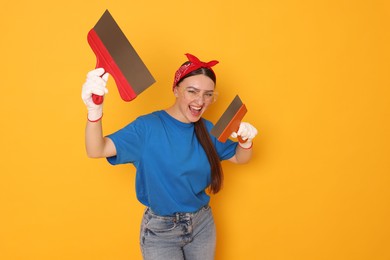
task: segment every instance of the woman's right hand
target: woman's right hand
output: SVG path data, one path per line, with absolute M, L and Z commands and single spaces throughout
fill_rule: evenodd
M 88 72 L 86 80 L 82 87 L 82 99 L 86 106 L 88 111 L 88 120 L 92 122 L 97 122 L 102 118 L 103 112 L 103 104 L 96 105 L 93 101 L 92 94 L 103 96 L 108 93 L 108 89 L 106 87 L 107 81 L 110 73 L 105 73 L 104 68 L 98 68 Z

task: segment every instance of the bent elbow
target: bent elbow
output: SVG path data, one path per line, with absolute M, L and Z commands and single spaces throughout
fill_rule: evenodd
M 94 151 L 88 151 L 87 149 L 86 153 L 88 158 L 95 159 L 102 158 L 102 156 L 98 153 Z
M 239 158 L 236 163 L 239 164 L 245 164 L 249 163 L 250 159 L 251 158 Z
M 87 154 L 87 157 L 91 159 L 98 159 L 99 157 L 95 155 L 91 154 Z

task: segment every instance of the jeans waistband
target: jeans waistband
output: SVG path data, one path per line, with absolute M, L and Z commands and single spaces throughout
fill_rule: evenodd
M 149 207 L 146 209 L 146 213 L 152 214 L 153 215 L 158 218 L 163 219 L 172 219 L 178 222 L 180 221 L 187 220 L 191 219 L 193 217 L 202 210 L 206 210 L 210 207 L 207 203 L 206 205 L 202 207 L 198 210 L 195 212 L 181 212 L 175 213 L 171 215 L 166 215 L 162 216 L 157 214 Z

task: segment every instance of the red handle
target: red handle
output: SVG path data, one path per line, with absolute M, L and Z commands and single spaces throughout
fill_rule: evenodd
M 92 94 L 92 99 L 95 104 L 98 105 L 102 104 L 104 100 L 104 96 L 96 95 L 97 94 Z M 101 67 L 105 68 L 104 64 L 98 59 L 97 58 L 97 63 L 95 68 L 99 68 Z M 104 74 L 100 76 L 101 78 Z
M 95 94 L 92 94 L 92 99 L 95 104 L 98 105 L 102 104 L 104 99 L 104 96 L 100 96 Z
M 247 142 L 247 139 L 245 140 L 242 139 L 241 136 L 237 136 L 238 140 L 240 143 L 243 143 Z
M 106 61 L 105 57 L 102 53 L 102 52 L 107 51 L 104 46 L 100 39 L 97 35 L 93 28 L 88 33 L 87 40 L 96 56 L 96 64 L 95 68 L 104 68 L 105 72 L 108 72 L 109 67 Z M 95 104 L 98 105 L 102 104 L 104 100 L 104 96 L 96 95 L 97 94 L 92 94 L 92 99 Z M 102 77 L 104 74 L 100 76 Z
M 102 104 L 104 100 L 104 96 L 96 95 L 97 94 L 92 94 L 92 99 L 95 104 L 98 105 Z M 97 63 L 95 68 L 98 68 L 103 67 L 105 70 L 106 72 L 106 69 L 103 63 L 97 58 Z M 100 76 L 101 78 L 104 74 Z

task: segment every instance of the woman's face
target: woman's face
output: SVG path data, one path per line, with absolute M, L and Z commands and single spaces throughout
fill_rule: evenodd
M 207 108 L 214 102 L 216 95 L 215 91 L 214 93 L 215 86 L 214 82 L 208 77 L 204 75 L 200 74 L 200 75 L 191 76 L 183 80 L 178 86 L 174 88 L 174 93 L 177 99 L 175 105 L 178 110 L 176 115 L 178 120 L 182 122 L 189 123 L 198 121 Z

